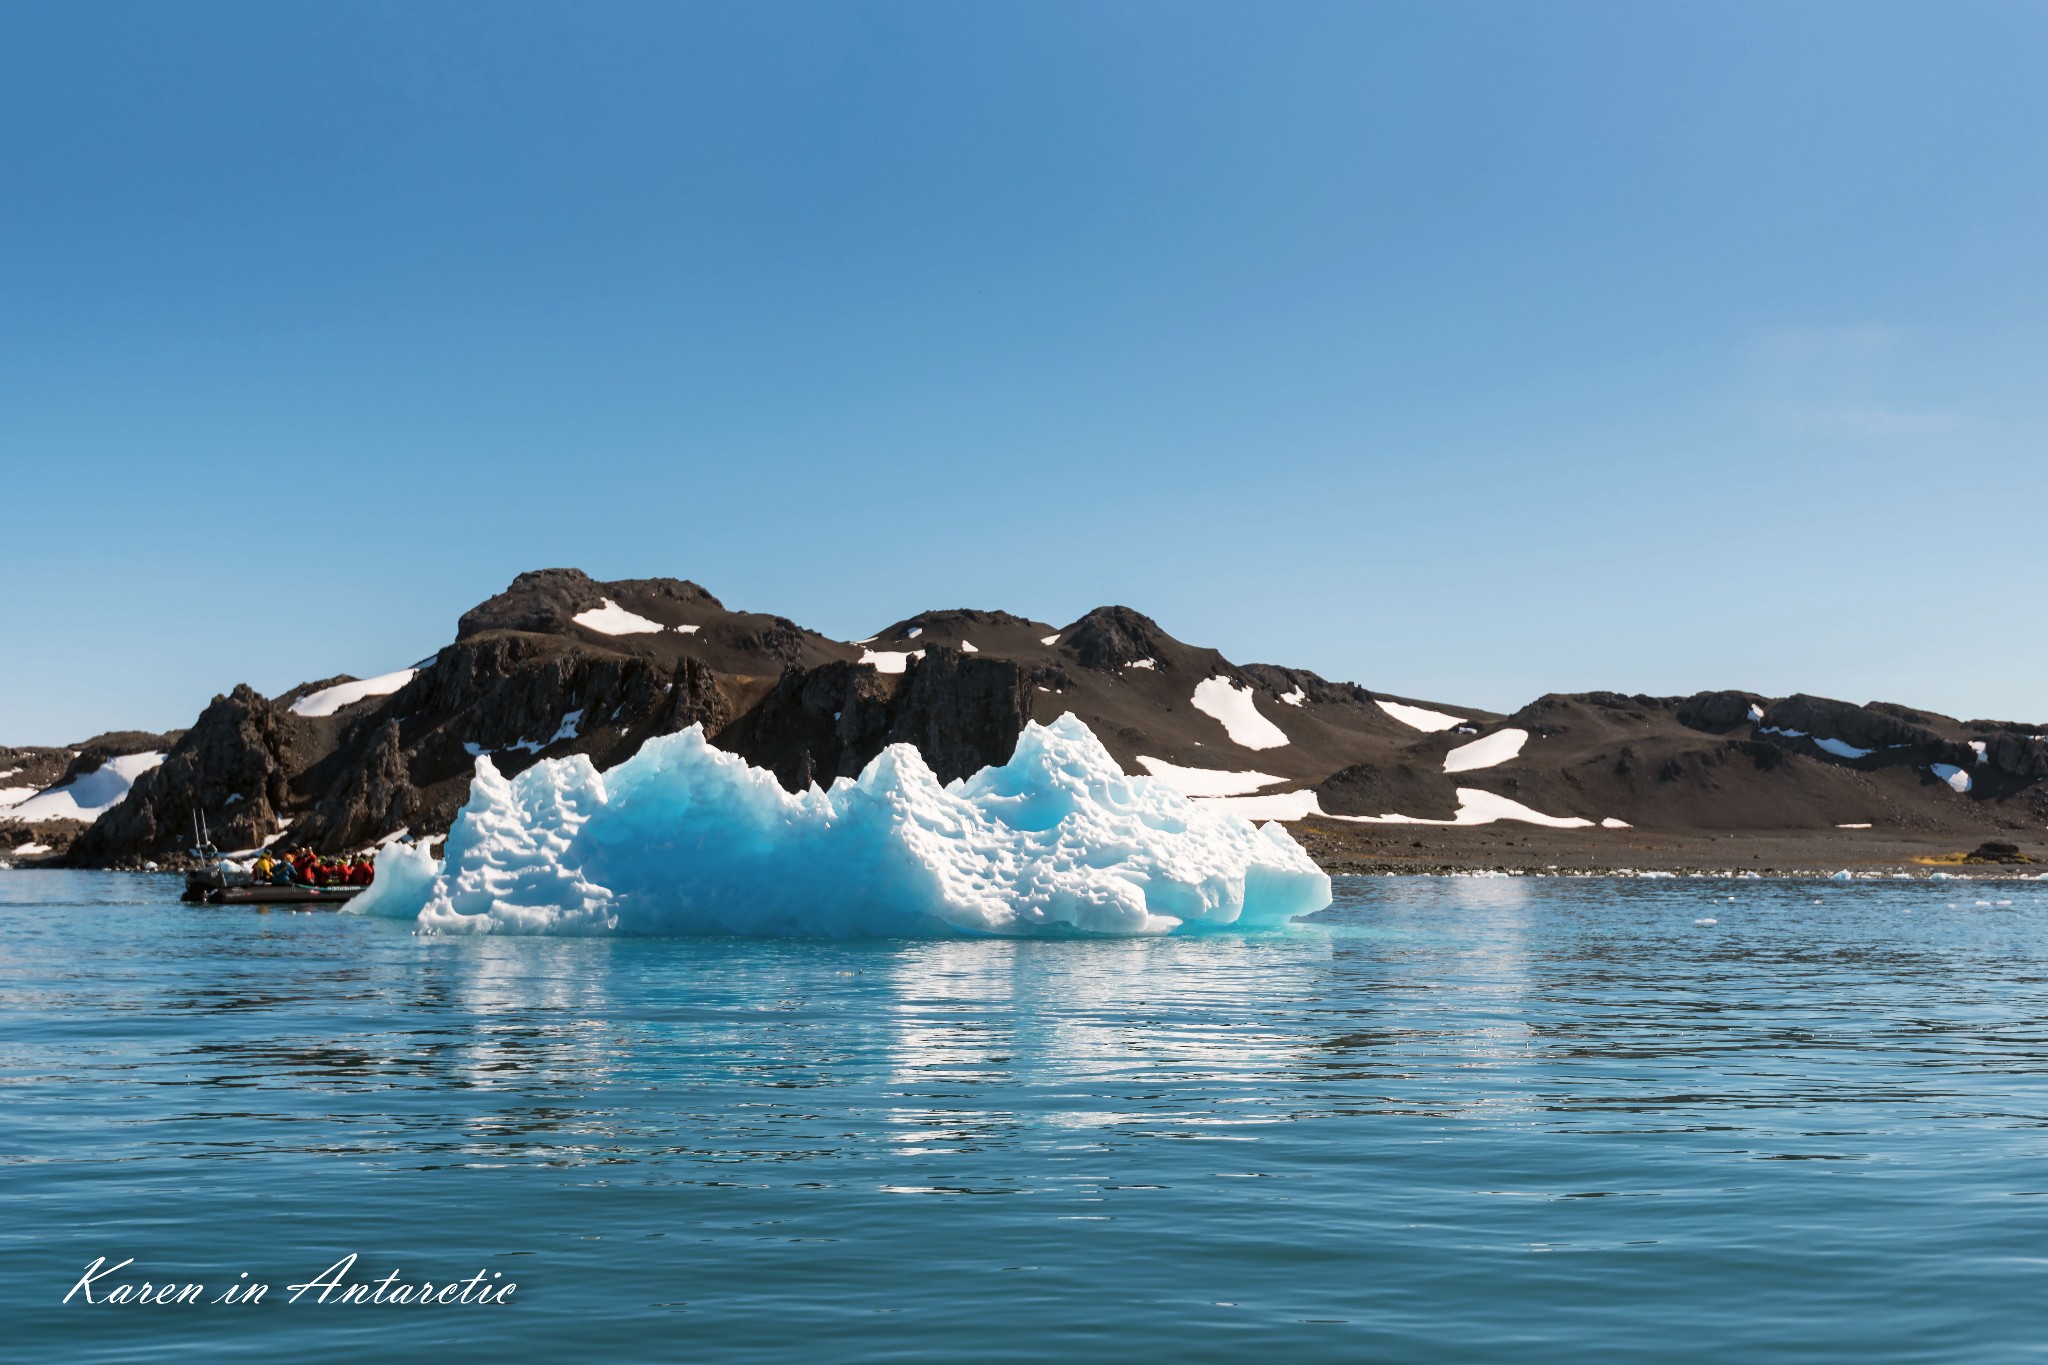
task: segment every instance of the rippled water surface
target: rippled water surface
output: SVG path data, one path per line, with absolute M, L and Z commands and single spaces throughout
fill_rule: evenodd
M 1102 942 L 793 942 L 434 939 L 357 917 L 181 907 L 170 879 L 96 874 L 0 872 L 0 1246 L 8 1358 L 28 1360 L 762 1360 L 1990 1360 L 2040 1357 L 2048 1334 L 2048 884 L 1339 879 L 1337 906 L 1308 927 L 1263 936 Z M 282 1290 L 352 1251 L 365 1278 L 462 1279 L 483 1268 L 520 1284 L 507 1307 L 287 1305 Z M 128 1279 L 273 1283 L 261 1306 L 58 1306 L 87 1261 L 135 1257 Z

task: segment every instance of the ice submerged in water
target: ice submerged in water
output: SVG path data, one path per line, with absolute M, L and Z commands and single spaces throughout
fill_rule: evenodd
M 1153 778 L 1126 776 L 1085 724 L 1070 714 L 1047 726 L 1027 724 L 1009 762 L 943 786 L 912 745 L 888 747 L 856 778 L 790 795 L 770 773 L 709 745 L 698 727 L 650 740 L 632 758 L 601 775 L 585 756 L 539 762 L 508 782 L 484 756 L 440 863 L 419 848 L 393 845 L 379 854 L 376 883 L 349 907 L 361 913 L 412 919 L 429 932 L 687 935 L 1157 934 L 1216 927 L 1266 928 L 1330 904 L 1331 882 L 1284 829 L 1204 807 Z

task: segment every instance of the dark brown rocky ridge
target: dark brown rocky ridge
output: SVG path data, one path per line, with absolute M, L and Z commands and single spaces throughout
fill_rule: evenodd
M 272 701 L 242 686 L 218 698 L 128 795 L 69 848 L 71 861 L 105 866 L 167 859 L 189 844 L 193 812 L 203 812 L 220 846 L 245 849 L 276 838 L 338 852 L 407 830 L 415 837 L 444 832 L 463 802 L 478 753 L 513 772 L 543 758 L 583 754 L 602 769 L 631 756 L 647 738 L 700 724 L 713 743 L 772 771 L 790 789 L 855 774 L 888 743 L 911 742 L 946 781 L 1007 758 L 1024 723 L 1076 713 L 1130 772 L 1155 764 L 1267 776 L 1263 795 L 1312 789 L 1324 815 L 1305 826 L 1336 862 L 1412 828 L 1480 849 L 1495 834 L 1502 849 L 1565 836 L 1522 824 L 1450 828 L 1348 823 L 1345 815 L 1451 820 L 1467 787 L 1510 799 L 1547 816 L 1622 823 L 1570 839 L 1707 838 L 1750 830 L 1840 840 L 1839 827 L 1867 825 L 1968 848 L 1990 839 L 2037 840 L 2048 817 L 2048 726 L 1952 719 L 1900 706 L 1720 691 L 1673 699 L 1603 693 L 1543 696 L 1512 715 L 1385 695 L 1281 665 L 1233 663 L 1214 650 L 1183 643 L 1134 609 L 1102 606 L 1062 628 L 1001 612 L 963 609 L 920 613 L 859 642 L 838 642 L 777 616 L 731 611 L 699 585 L 672 579 L 597 582 L 572 569 L 531 572 L 462 616 L 454 639 L 395 691 L 308 716 L 292 705 L 341 679 L 299 687 Z M 1242 691 L 1287 742 L 1251 749 L 1192 702 L 1196 685 L 1215 677 Z M 1509 728 L 1528 735 L 1514 758 L 1470 771 L 1445 772 L 1449 751 Z M 1380 706 L 1381 700 L 1443 711 L 1464 721 L 1452 729 L 1422 732 Z M 1937 764 L 1969 776 L 1967 793 L 1936 776 Z

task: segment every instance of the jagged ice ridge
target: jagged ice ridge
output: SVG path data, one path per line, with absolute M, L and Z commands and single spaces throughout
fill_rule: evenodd
M 791 795 L 769 773 L 708 744 L 699 726 L 650 740 L 629 760 L 602 774 L 583 756 L 543 761 L 507 781 L 485 755 L 478 758 L 469 801 L 452 826 L 443 862 L 417 847 L 395 845 L 379 853 L 377 882 L 350 907 L 360 913 L 416 920 L 423 931 L 547 934 L 930 935 L 1158 934 L 1207 928 L 1273 926 L 1330 904 L 1330 880 L 1284 829 L 1201 806 L 1155 778 L 1127 776 L 1084 723 L 1070 714 L 1048 725 L 1027 724 L 1009 761 L 942 786 L 913 745 L 890 745 L 856 777 Z

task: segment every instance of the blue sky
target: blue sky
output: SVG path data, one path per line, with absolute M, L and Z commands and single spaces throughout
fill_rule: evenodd
M 1898 700 L 1962 715 L 2048 719 L 2048 81 L 2048 9 L 2038 5 L 1175 4 L 91 4 L 7 7 L 0 37 L 0 743 L 62 743 L 108 727 L 185 725 L 215 691 L 400 667 L 447 642 L 460 612 L 530 566 L 695 578 L 726 600 L 852 638 L 923 607 L 998 606 L 1061 623 L 1104 601 L 1138 606 L 1182 638 L 1403 694 L 1508 709 L 1546 690 L 1744 688 Z

